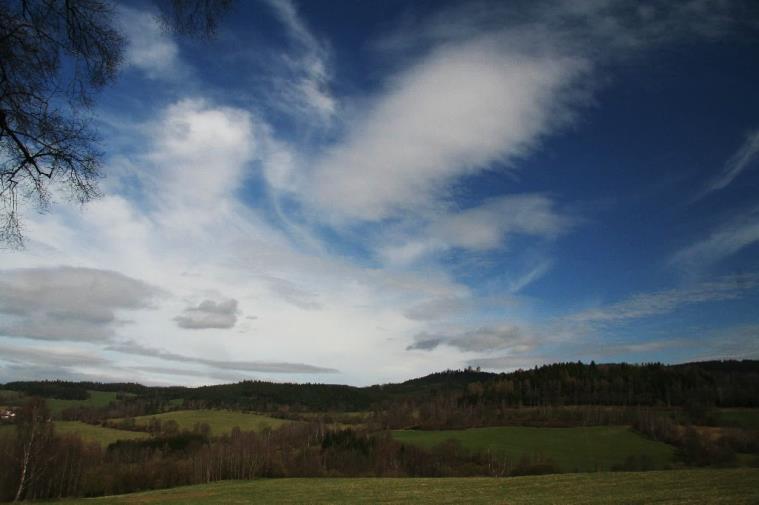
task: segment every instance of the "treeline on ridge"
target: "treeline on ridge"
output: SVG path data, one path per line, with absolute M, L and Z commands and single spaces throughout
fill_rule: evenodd
M 464 403 L 508 406 L 593 405 L 638 406 L 686 406 L 695 402 L 720 407 L 759 407 L 759 360 L 738 361 L 716 361 L 670 365 L 656 363 L 636 365 L 626 364 L 560 363 L 507 373 L 495 374 L 472 369 L 445 371 L 401 383 L 359 387 L 325 384 L 300 384 L 245 380 L 238 383 L 197 387 L 150 387 L 132 383 L 116 384 L 56 381 L 10 382 L 2 388 L 45 398 L 86 399 L 90 390 L 129 393 L 133 402 L 150 400 L 151 406 L 179 399 L 183 400 L 185 408 L 226 408 L 274 412 L 285 408 L 292 411 L 350 411 L 365 410 L 380 404 L 402 400 L 424 400 L 441 395 L 453 395 Z

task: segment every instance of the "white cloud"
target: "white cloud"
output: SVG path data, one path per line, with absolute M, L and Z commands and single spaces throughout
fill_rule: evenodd
M 236 299 L 227 299 L 218 301 L 206 299 L 196 305 L 190 306 L 174 319 L 179 327 L 187 329 L 226 329 L 231 328 L 236 324 L 238 311 L 237 307 L 238 303 Z
M 466 352 L 485 352 L 509 350 L 514 353 L 524 353 L 533 349 L 539 343 L 539 337 L 531 333 L 524 325 L 504 324 L 495 327 L 487 326 L 451 335 L 435 335 L 424 332 L 416 335 L 414 343 L 408 346 L 407 350 L 431 350 L 441 345 L 454 347 Z
M 451 246 L 479 250 L 493 249 L 501 246 L 505 236 L 512 234 L 522 234 L 549 237 L 554 237 L 566 231 L 571 223 L 570 219 L 560 215 L 555 211 L 553 201 L 542 195 L 512 195 L 492 199 L 477 207 L 450 214 L 436 220 L 430 227 L 430 233 Z
M 246 164 L 252 160 L 257 146 L 257 139 L 252 117 L 248 112 L 234 108 L 213 106 L 200 99 L 184 99 L 168 107 L 163 114 L 160 122 L 152 127 L 152 151 L 146 157 L 158 170 L 140 171 L 145 183 L 153 186 L 147 188 L 162 211 L 175 207 L 187 210 L 192 208 L 207 211 L 219 204 L 225 204 L 241 185 L 248 169 Z
M 333 219 L 379 220 L 400 215 L 404 212 L 436 209 L 451 183 L 459 177 L 480 172 L 496 162 L 508 163 L 525 154 L 544 136 L 567 123 L 573 87 L 588 66 L 582 59 L 567 57 L 548 49 L 527 52 L 523 43 L 505 34 L 496 34 L 440 47 L 389 82 L 388 88 L 360 118 L 348 125 L 346 137 L 330 149 L 318 163 L 301 189 L 303 198 Z
M 86 268 L 55 267 L 49 268 L 10 269 L 0 271 L 0 313 L 3 317 L 0 327 L 0 335 L 38 339 L 59 340 L 103 341 L 109 338 L 120 321 L 117 317 L 117 312 L 143 309 L 150 306 L 160 290 L 148 284 L 113 271 Z

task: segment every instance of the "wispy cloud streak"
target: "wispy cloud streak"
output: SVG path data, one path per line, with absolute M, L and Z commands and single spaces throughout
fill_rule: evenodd
M 156 358 L 168 361 L 198 364 L 222 370 L 236 370 L 250 372 L 277 373 L 301 373 L 305 374 L 318 373 L 337 373 L 337 369 L 322 367 L 300 363 L 257 361 L 240 361 L 232 360 L 228 361 L 194 357 L 180 354 L 142 345 L 135 342 L 126 342 L 109 346 L 108 350 L 122 353 Z
M 337 112 L 337 103 L 329 89 L 330 80 L 329 59 L 329 51 L 326 45 L 311 32 L 299 14 L 297 7 L 292 0 L 267 0 L 277 17 L 286 29 L 290 37 L 296 45 L 297 51 L 295 56 L 288 60 L 290 69 L 295 74 L 294 85 L 289 86 L 289 96 L 285 98 L 296 102 L 307 115 L 314 113 L 323 121 L 330 121 Z
M 689 271 L 693 271 L 705 267 L 729 257 L 750 246 L 759 242 L 759 206 L 743 214 L 738 216 L 714 229 L 708 236 L 676 252 L 670 260 L 671 264 Z
M 684 306 L 702 303 L 736 299 L 759 286 L 759 276 L 747 274 L 720 278 L 713 281 L 700 283 L 695 286 L 634 295 L 620 302 L 598 308 L 590 309 L 568 316 L 565 320 L 576 322 L 609 322 L 635 319 L 670 313 Z
M 753 165 L 759 155 L 759 129 L 747 135 L 745 141 L 741 146 L 725 164 L 721 173 L 706 185 L 699 197 L 700 198 L 710 193 L 723 189 L 729 185 L 743 172 Z

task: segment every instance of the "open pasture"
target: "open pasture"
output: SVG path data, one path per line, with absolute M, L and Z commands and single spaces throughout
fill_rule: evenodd
M 81 406 L 86 407 L 106 407 L 112 402 L 116 400 L 119 393 L 114 392 L 98 391 L 90 390 L 89 392 L 89 398 L 81 400 L 75 400 L 59 399 L 49 398 L 45 400 L 53 416 L 57 416 L 64 410 L 68 408 Z
M 126 440 L 148 438 L 149 434 L 141 432 L 128 431 L 93 425 L 78 421 L 55 421 L 55 430 L 57 434 L 77 434 L 85 441 L 98 442 L 104 449 L 110 444 L 120 440 Z
M 137 432 L 114 429 L 96 425 L 92 425 L 78 421 L 55 421 L 54 426 L 55 432 L 60 435 L 73 434 L 79 435 L 84 441 L 91 442 L 98 442 L 104 449 L 110 444 L 119 440 L 139 439 L 149 437 L 149 434 L 142 432 Z M 13 425 L 2 425 L 0 428 L 0 437 L 11 436 L 15 436 L 17 428 Z
M 624 426 L 607 426 L 564 428 L 545 428 L 508 426 L 452 430 L 429 431 L 417 430 L 398 430 L 393 432 L 393 436 L 398 441 L 423 447 L 430 448 L 451 439 L 458 441 L 464 447 L 472 451 L 487 451 L 518 460 L 522 455 L 548 457 L 555 461 L 563 471 L 585 471 L 610 470 L 614 465 L 623 464 L 628 457 L 646 456 L 654 468 L 665 468 L 672 460 L 674 449 L 669 445 L 647 439 Z
M 746 429 L 759 430 L 759 409 L 751 408 L 724 408 L 719 410 L 719 423 L 728 426 L 732 426 Z
M 653 503 L 664 505 L 754 504 L 759 502 L 759 469 L 739 469 L 678 470 L 646 472 L 569 474 L 506 478 L 412 478 L 390 479 L 381 478 L 331 479 L 266 479 L 250 481 L 230 481 L 135 494 L 90 499 L 68 500 L 59 505 L 146 505 L 150 504 L 189 505 L 214 503 L 219 505 L 266 504 L 352 504 L 361 503 L 388 504 L 479 504 L 540 505 L 560 504 L 565 505 L 640 505 Z

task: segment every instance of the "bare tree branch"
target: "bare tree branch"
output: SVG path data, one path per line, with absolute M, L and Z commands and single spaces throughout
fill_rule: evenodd
M 97 137 L 82 116 L 97 89 L 111 82 L 115 77 L 122 55 L 125 39 L 113 28 L 111 3 L 98 0 L 0 0 L 0 244 L 17 248 L 23 245 L 19 215 L 19 202 L 32 200 L 43 210 L 48 204 L 51 184 L 65 188 L 72 197 L 81 202 L 86 202 L 99 195 L 97 184 L 101 163 L 101 153 L 96 149 Z M 69 81 L 62 87 L 59 81 Z
M 96 92 L 114 80 L 122 60 L 125 40 L 114 27 L 113 18 L 114 8 L 111 0 L 0 0 L 0 246 L 23 247 L 23 238 L 19 210 L 20 203 L 33 202 L 41 211 L 48 207 L 52 187 L 63 188 L 77 201 L 85 203 L 100 195 L 97 184 L 104 155 L 97 149 L 98 138 L 87 122 L 86 114 Z M 161 9 L 161 18 L 166 28 L 180 34 L 210 37 L 215 32 L 218 20 L 231 6 L 233 0 L 157 0 Z

